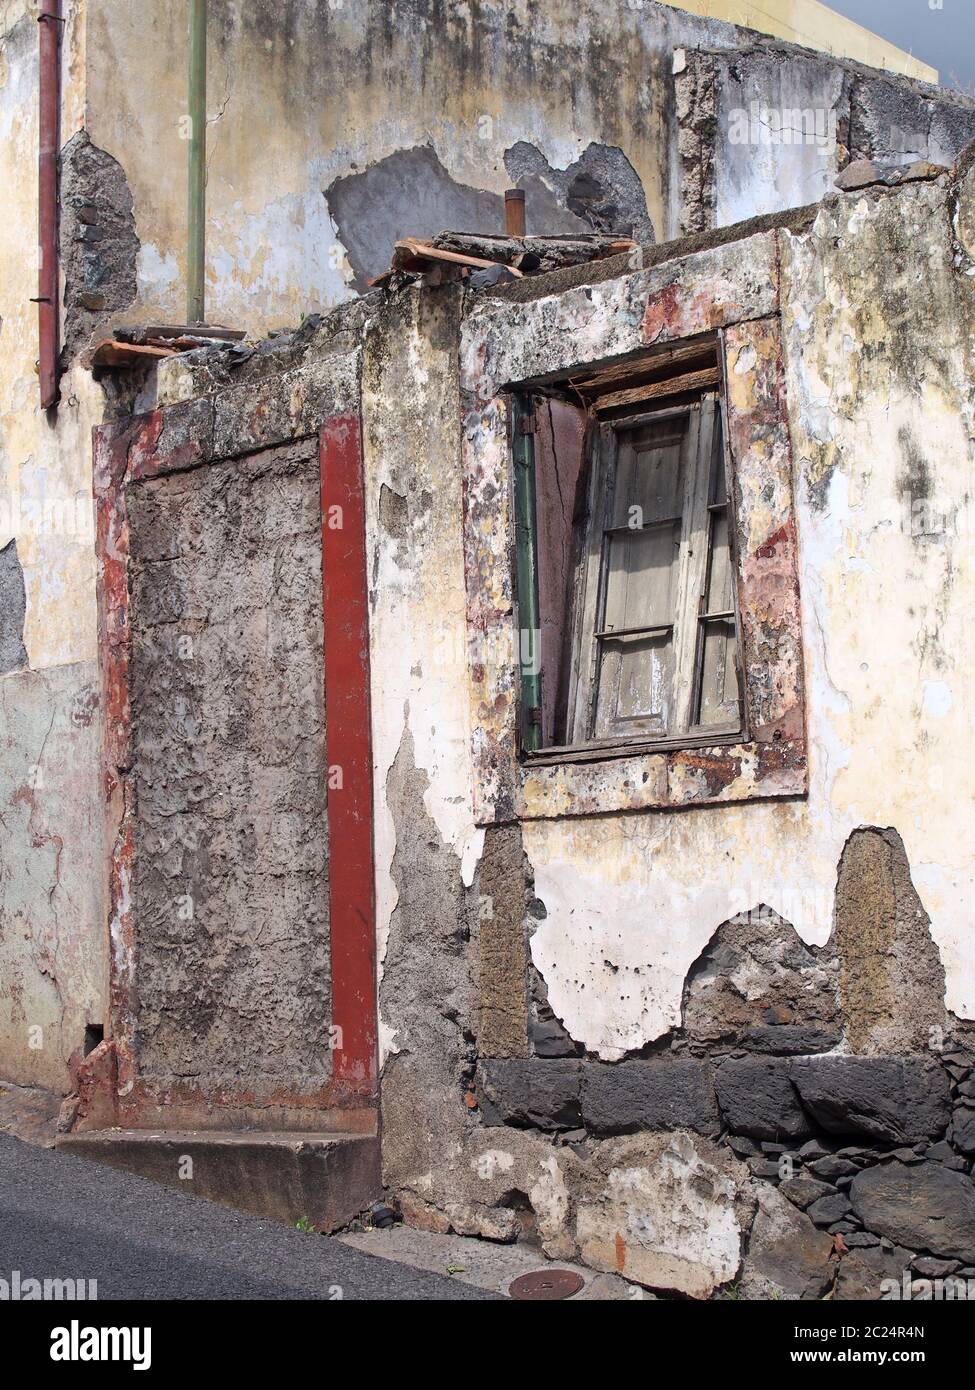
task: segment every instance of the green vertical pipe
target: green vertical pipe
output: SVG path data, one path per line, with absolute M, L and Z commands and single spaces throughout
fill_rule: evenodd
M 541 667 L 537 547 L 537 519 L 535 465 L 532 404 L 529 397 L 516 394 L 513 398 L 513 440 L 516 565 L 518 597 L 518 634 L 521 677 L 521 725 L 522 747 L 528 751 L 539 749 L 543 729 L 535 713 L 541 714 Z
M 207 13 L 206 0 L 189 0 L 188 108 L 190 123 L 190 143 L 188 163 L 187 260 L 187 322 L 192 323 L 205 323 L 204 277 L 205 271 L 206 130 L 206 77 L 207 55 L 206 31 Z

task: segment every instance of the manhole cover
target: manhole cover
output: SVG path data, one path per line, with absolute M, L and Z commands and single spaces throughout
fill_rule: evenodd
M 584 1279 L 578 1274 L 569 1270 L 555 1268 L 530 1272 L 513 1280 L 509 1287 L 509 1294 L 513 1299 L 537 1301 L 542 1300 L 560 1300 L 570 1297 L 579 1291 L 584 1285 Z

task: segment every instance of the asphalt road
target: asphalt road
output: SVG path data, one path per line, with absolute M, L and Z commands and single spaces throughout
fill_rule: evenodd
M 21 1277 L 97 1280 L 97 1299 L 154 1300 L 350 1300 L 461 1301 L 491 1299 L 493 1295 L 432 1273 L 366 1254 L 335 1241 L 223 1208 L 215 1204 L 73 1156 L 43 1149 L 0 1133 L 0 1278 L 9 1282 L 15 1270 Z

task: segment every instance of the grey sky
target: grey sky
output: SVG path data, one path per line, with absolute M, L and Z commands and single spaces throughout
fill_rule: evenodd
M 975 95 L 975 0 L 824 0 L 829 6 L 939 69 L 942 86 L 958 86 Z

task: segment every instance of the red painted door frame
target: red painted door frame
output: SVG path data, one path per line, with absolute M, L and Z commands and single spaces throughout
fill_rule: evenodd
M 310 1094 L 275 1094 L 273 1103 L 317 1113 L 340 1111 L 372 1110 L 378 1087 L 372 770 L 364 496 L 360 422 L 357 413 L 326 418 L 318 432 L 322 534 L 326 756 L 333 785 L 327 788 L 332 1026 L 332 1074 L 328 1083 Z M 87 1104 L 77 1128 L 160 1126 L 175 1112 L 178 1127 L 197 1128 L 201 1113 L 211 1121 L 215 1097 L 191 1081 L 181 1080 L 160 1087 L 140 1073 L 136 1047 L 139 1001 L 135 914 L 132 890 L 135 871 L 135 798 L 129 787 L 133 760 L 130 697 L 131 640 L 127 488 L 130 483 L 212 463 L 254 449 L 253 439 L 219 457 L 210 453 L 212 397 L 204 397 L 97 427 L 94 432 L 94 486 L 97 516 L 99 643 L 105 704 L 104 771 L 109 913 L 110 997 L 107 1034 L 112 1063 L 84 1083 L 104 1104 Z M 219 1098 L 231 1124 L 236 1109 L 269 1102 L 246 1091 Z
M 357 414 L 327 418 L 320 431 L 320 469 L 321 487 L 327 795 L 332 1021 L 334 1036 L 332 1086 L 349 1099 L 375 1095 L 377 1084 L 377 1031 L 373 777 L 371 737 L 369 639 L 363 471 L 360 422 Z

